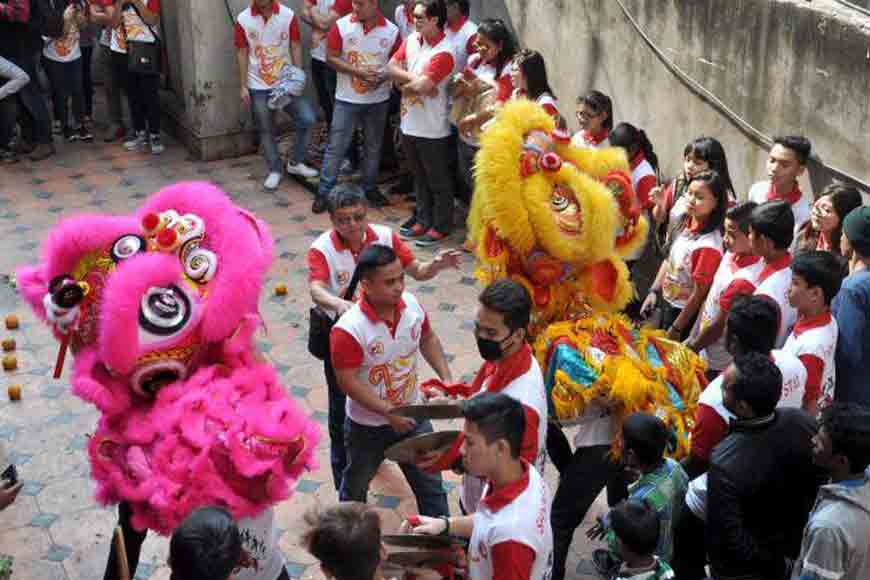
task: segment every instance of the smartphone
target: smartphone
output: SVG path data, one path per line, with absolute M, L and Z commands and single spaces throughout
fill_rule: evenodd
M 10 464 L 4 472 L 0 475 L 0 479 L 2 479 L 9 482 L 9 487 L 16 485 L 18 482 L 18 475 L 16 467 L 14 464 Z

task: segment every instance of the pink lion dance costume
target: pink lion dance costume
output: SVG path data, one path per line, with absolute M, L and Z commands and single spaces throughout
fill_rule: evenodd
M 291 494 L 291 486 L 303 471 L 314 468 L 318 428 L 287 396 L 273 368 L 258 357 L 251 338 L 260 325 L 257 307 L 263 277 L 272 261 L 273 241 L 266 225 L 209 183 L 195 182 L 175 184 L 156 193 L 132 216 L 82 215 L 63 220 L 47 237 L 39 265 L 20 268 L 17 274 L 20 292 L 41 319 L 48 323 L 61 344 L 58 373 L 67 345 L 75 356 L 72 392 L 97 407 L 102 415 L 87 448 L 100 503 L 117 503 L 133 574 L 147 529 L 168 535 L 193 509 L 211 504 L 224 507 L 238 520 L 255 519 Z M 111 554 L 107 574 L 116 567 Z

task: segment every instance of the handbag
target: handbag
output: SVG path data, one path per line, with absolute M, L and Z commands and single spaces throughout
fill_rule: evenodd
M 150 25 L 146 23 L 135 4 L 129 4 L 136 12 L 143 24 L 147 26 L 155 41 L 151 42 L 133 40 L 127 39 L 127 49 L 128 71 L 133 73 L 145 75 L 159 75 L 162 71 L 162 45 L 159 36 Z
M 310 317 L 309 326 L 308 347 L 309 353 L 320 360 L 325 360 L 329 354 L 329 345 L 330 335 L 332 328 L 337 320 L 337 316 L 334 320 L 327 311 L 319 306 L 314 306 L 309 310 Z M 345 300 L 351 300 L 355 292 L 358 282 L 358 277 L 354 275 L 348 288 L 342 297 Z

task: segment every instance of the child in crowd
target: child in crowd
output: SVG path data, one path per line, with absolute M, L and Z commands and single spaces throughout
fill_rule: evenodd
M 660 515 L 640 500 L 625 500 L 613 508 L 610 513 L 611 526 L 615 537 L 614 554 L 622 563 L 615 580 L 666 580 L 674 578 L 674 572 L 666 562 L 655 555 L 660 533 Z
M 837 323 L 832 317 L 830 306 L 833 299 L 839 292 L 842 280 L 842 270 L 840 262 L 829 252 L 814 251 L 798 254 L 791 265 L 792 277 L 787 296 L 789 302 L 797 311 L 797 321 L 783 348 L 798 357 L 806 368 L 808 376 L 802 407 L 813 416 L 833 402 L 835 382 L 835 356 L 838 333 Z
M 805 171 L 812 149 L 810 141 L 802 136 L 775 137 L 773 146 L 769 153 L 767 164 L 768 180 L 759 182 L 753 185 L 748 194 L 748 200 L 760 203 L 779 200 L 788 202 L 794 214 L 794 237 L 796 241 L 799 229 L 810 219 L 811 208 L 809 199 L 801 192 L 798 179 Z M 794 252 L 794 244 L 789 251 Z
M 206 507 L 197 510 L 190 514 L 179 527 L 174 530 L 170 542 L 169 565 L 171 569 L 170 580 L 229 580 L 242 559 L 243 552 L 241 535 L 235 522 L 226 510 L 215 507 Z
M 687 212 L 671 245 L 667 260 L 663 263 L 641 307 L 641 316 L 648 317 L 658 308 L 660 314 L 659 327 L 668 330 L 668 336 L 675 340 L 685 338 L 693 325 L 697 314 L 706 298 L 722 258 L 722 234 L 728 202 L 728 196 L 725 182 L 719 174 L 711 171 L 695 175 L 689 183 Z
M 535 102 L 543 107 L 554 119 L 558 125 L 560 121 L 560 114 L 558 108 L 558 101 L 555 97 L 552 89 L 549 84 L 545 62 L 543 57 L 539 52 L 525 49 L 518 54 L 513 63 L 511 70 L 511 77 L 514 88 L 512 98 L 526 98 Z
M 813 205 L 809 221 L 799 228 L 797 239 L 795 243 L 796 252 L 814 250 L 827 251 L 843 259 L 840 247 L 840 241 L 842 234 L 842 222 L 852 210 L 862 205 L 862 195 L 855 187 L 834 182 L 827 187 Z
M 602 148 L 610 147 L 609 134 L 613 126 L 613 112 L 612 99 L 607 95 L 595 89 L 577 98 L 576 116 L 580 129 L 572 138 L 571 144 L 577 147 Z
M 54 119 L 55 125 L 60 125 L 65 140 L 69 142 L 78 140 L 91 141 L 93 136 L 85 121 L 83 89 L 83 74 L 82 53 L 80 45 L 80 27 L 86 23 L 86 14 L 80 3 L 69 0 L 62 0 L 66 6 L 63 12 L 63 24 L 62 35 L 58 38 L 47 38 L 43 50 L 43 65 L 50 81 L 52 93 Z M 72 113 L 76 127 L 71 126 L 69 121 L 68 100 L 72 101 Z
M 0 57 L 0 79 L 5 81 L 0 87 L 0 163 L 13 163 L 18 160 L 15 151 L 11 148 L 15 126 L 17 111 L 14 95 L 31 81 L 26 72 L 7 59 Z
M 320 569 L 328 579 L 341 580 L 383 580 L 380 568 L 381 561 L 385 558 L 385 551 L 381 542 L 381 523 L 378 514 L 370 507 L 364 504 L 355 502 L 345 502 L 322 510 L 314 509 L 305 514 L 305 519 L 308 529 L 302 537 L 302 543 L 309 552 L 320 561 Z
M 757 205 L 753 202 L 746 202 L 731 209 L 726 213 L 723 243 L 726 253 L 719 266 L 699 316 L 686 343 L 692 349 L 699 353 L 708 366 L 708 376 L 711 380 L 730 364 L 731 358 L 726 348 L 724 332 L 715 337 L 712 333 L 704 332 L 724 314 L 720 305 L 721 296 L 739 271 L 759 261 L 760 257 L 754 255 L 748 237 L 750 214 Z M 703 335 L 705 340 L 702 342 L 698 339 Z
M 870 534 L 870 485 L 866 470 L 870 462 L 870 409 L 864 406 L 836 404 L 822 411 L 820 429 L 813 439 L 813 462 L 830 473 L 830 482 L 820 488 L 816 502 L 804 531 L 800 554 L 792 570 L 791 580 L 817 580 L 870 578 L 870 545 L 866 540 Z
M 705 171 L 714 171 L 720 175 L 728 191 L 729 203 L 736 202 L 736 196 L 730 175 L 725 151 L 720 142 L 712 137 L 699 137 L 689 142 L 684 148 L 682 172 L 665 187 L 658 187 L 649 193 L 653 202 L 652 213 L 660 245 L 664 247 L 671 239 L 672 230 L 678 226 L 685 214 L 688 201 L 686 195 L 689 181 L 696 175 Z

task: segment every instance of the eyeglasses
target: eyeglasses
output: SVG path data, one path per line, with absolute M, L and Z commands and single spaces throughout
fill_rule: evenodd
M 354 223 L 365 223 L 367 215 L 365 212 L 360 212 L 354 214 L 350 216 L 345 216 L 333 218 L 337 226 L 348 226 Z

